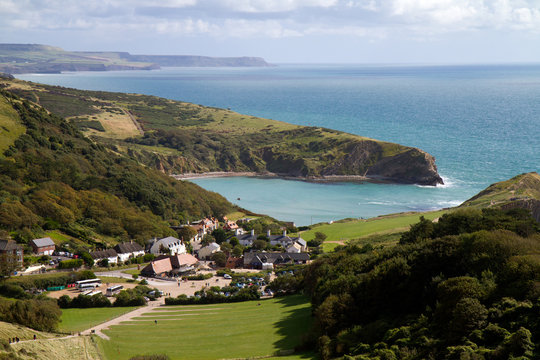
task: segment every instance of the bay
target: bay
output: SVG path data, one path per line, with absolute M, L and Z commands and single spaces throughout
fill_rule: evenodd
M 415 210 L 428 210 L 457 205 L 492 183 L 523 173 L 540 170 L 540 65 L 437 66 L 325 65 L 282 64 L 276 67 L 264 68 L 168 68 L 156 71 L 90 72 L 38 75 L 30 74 L 16 76 L 21 79 L 82 89 L 116 91 L 148 94 L 205 105 L 231 109 L 237 112 L 304 125 L 325 127 L 420 148 L 436 156 L 438 169 L 447 185 L 435 188 L 409 185 L 369 184 L 348 183 L 342 184 L 323 184 L 275 179 L 239 178 L 196 179 L 192 181 L 206 188 L 220 193 L 241 206 L 256 212 L 269 214 L 279 219 L 293 221 L 300 225 L 349 217 L 370 217 L 382 214 Z

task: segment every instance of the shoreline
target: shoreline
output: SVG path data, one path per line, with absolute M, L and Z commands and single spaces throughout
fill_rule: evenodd
M 243 177 L 266 178 L 270 179 L 272 178 L 288 180 L 304 181 L 308 182 L 323 183 L 352 182 L 361 183 L 365 182 L 374 183 L 382 183 L 393 184 L 394 182 L 358 175 L 329 175 L 317 177 L 299 177 L 282 175 L 275 173 L 237 172 L 206 172 L 202 173 L 171 174 L 170 176 L 178 180 L 187 180 L 211 178 L 234 177 Z

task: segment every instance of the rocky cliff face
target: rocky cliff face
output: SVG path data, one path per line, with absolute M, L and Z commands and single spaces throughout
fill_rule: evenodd
M 366 176 L 373 178 L 377 178 L 394 181 L 394 182 L 424 185 L 430 185 L 434 186 L 440 184 L 445 184 L 439 175 L 435 163 L 435 158 L 431 155 L 413 147 L 412 149 L 394 156 L 383 158 L 371 167 L 367 172 Z
M 346 155 L 321 171 L 322 175 L 362 175 L 371 179 L 387 181 L 408 184 L 431 185 L 433 186 L 444 183 L 438 173 L 434 157 L 427 153 L 415 148 L 409 148 L 408 150 L 392 156 L 383 156 L 383 151 L 381 143 L 373 141 L 361 141 L 349 147 Z

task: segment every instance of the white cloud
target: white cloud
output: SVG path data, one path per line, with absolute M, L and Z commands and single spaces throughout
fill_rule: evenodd
M 221 0 L 222 6 L 226 7 L 235 11 L 251 13 L 263 13 L 282 12 L 293 11 L 301 8 L 312 7 L 328 8 L 337 4 L 337 0 Z

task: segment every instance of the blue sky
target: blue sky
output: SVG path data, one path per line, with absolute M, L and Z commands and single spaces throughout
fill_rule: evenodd
M 58 46 L 68 50 L 91 50 L 127 51 L 133 54 L 193 54 L 213 56 L 261 56 L 272 63 L 443 63 L 483 63 L 540 62 L 540 0 L 159 0 L 0 0 L 0 43 L 38 43 Z

